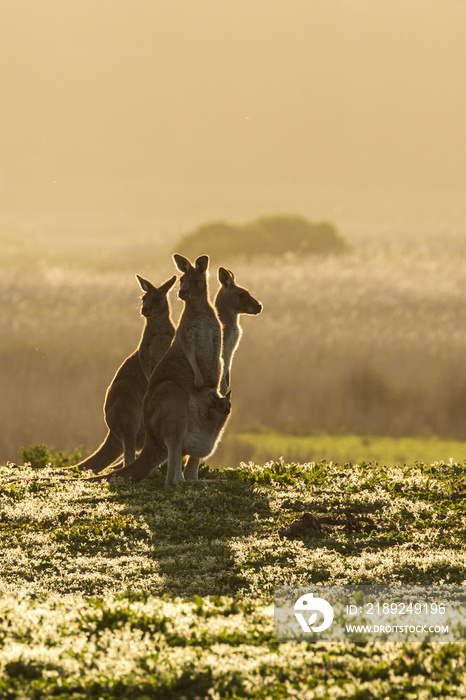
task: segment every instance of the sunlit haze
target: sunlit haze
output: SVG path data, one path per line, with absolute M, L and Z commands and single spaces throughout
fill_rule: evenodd
M 466 109 L 464 32 L 466 3 L 456 0 L 391 0 L 383 3 L 372 0 L 43 0 L 3 0 L 0 34 L 2 125 L 0 136 L 0 205 L 2 214 L 22 221 L 51 221 L 163 222 L 166 232 L 182 230 L 214 218 L 243 220 L 268 213 L 291 212 L 335 221 L 338 225 L 409 224 L 422 230 L 433 226 L 460 227 L 466 224 L 464 189 L 466 177 Z

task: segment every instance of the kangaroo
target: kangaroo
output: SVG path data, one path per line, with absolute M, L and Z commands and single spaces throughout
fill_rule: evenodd
M 123 452 L 125 465 L 135 460 L 136 450 L 141 447 L 144 437 L 142 426 L 142 402 L 153 369 L 169 348 L 175 334 L 175 329 L 170 318 L 170 311 L 167 295 L 177 279 L 175 275 L 158 288 L 140 276 L 135 275 L 144 294 L 142 298 L 141 315 L 145 317 L 145 324 L 138 347 L 120 366 L 107 390 L 104 405 L 104 415 L 108 430 L 105 440 L 95 452 L 77 465 L 81 469 L 89 469 L 97 473 L 114 462 Z
M 174 254 L 174 261 L 180 272 L 184 273 L 180 279 L 179 297 L 186 303 L 176 333 L 174 344 L 174 349 L 178 346 L 187 359 L 194 373 L 194 388 L 199 390 L 206 386 L 217 390 L 221 372 L 221 328 L 217 314 L 208 297 L 207 284 L 207 274 L 209 259 L 206 255 L 197 258 L 194 266 L 183 256 Z M 170 365 L 167 358 L 162 375 Z M 187 384 L 190 388 L 191 382 L 189 377 Z M 156 376 L 161 374 L 157 367 Z M 173 357 L 177 358 L 177 353 L 173 352 Z
M 166 481 L 167 485 L 185 481 L 182 469 L 182 457 L 187 454 L 198 459 L 208 456 L 214 450 L 230 412 L 230 395 L 220 397 L 217 390 L 222 371 L 221 360 L 221 327 L 215 310 L 208 298 L 207 277 L 209 258 L 205 255 L 198 257 L 193 266 L 188 259 L 174 254 L 173 259 L 179 270 L 184 273 L 180 279 L 179 296 L 185 304 L 175 336 L 169 349 L 153 370 L 143 403 L 143 421 L 145 432 L 145 441 L 141 452 L 134 461 L 105 475 L 91 478 L 100 480 L 109 478 L 114 474 L 137 481 L 142 480 L 166 459 L 168 463 Z
M 242 329 L 239 323 L 239 314 L 258 315 L 262 310 L 262 304 L 252 297 L 248 290 L 238 286 L 235 282 L 235 277 L 232 271 L 221 266 L 218 271 L 218 279 L 221 285 L 217 293 L 214 303 L 222 328 L 222 347 L 223 369 L 220 390 L 221 394 L 225 394 L 230 385 L 230 375 L 233 356 L 239 344 L 242 334 Z
M 230 386 L 231 367 L 234 354 L 239 344 L 242 335 L 242 331 L 239 321 L 239 315 L 244 313 L 254 315 L 259 314 L 262 310 L 262 306 L 246 289 L 239 286 L 235 283 L 235 277 L 232 271 L 221 266 L 218 271 L 218 279 L 221 285 L 215 298 L 214 303 L 222 328 L 222 348 L 223 370 L 220 388 L 220 393 L 224 395 Z M 199 460 L 191 455 L 188 459 L 184 471 L 185 480 L 192 481 L 198 481 Z
M 202 389 L 202 395 L 191 394 L 188 400 L 188 411 L 189 419 L 187 432 L 183 439 L 182 455 L 199 455 L 206 457 L 212 454 L 220 440 L 231 411 L 231 390 L 224 396 L 219 395 L 216 391 L 209 389 Z
M 211 390 L 208 396 L 210 403 L 207 412 L 207 420 L 212 421 L 223 415 L 229 415 L 231 410 L 231 390 L 224 396 L 222 396 Z

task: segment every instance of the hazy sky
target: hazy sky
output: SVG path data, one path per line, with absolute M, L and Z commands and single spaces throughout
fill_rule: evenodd
M 2 0 L 0 15 L 1 107 L 0 158 L 0 208 L 32 220 L 36 216 L 134 221 L 146 219 L 173 221 L 174 226 L 200 223 L 211 218 L 244 219 L 271 213 L 301 213 L 311 217 L 360 222 L 403 220 L 466 223 L 465 187 L 466 181 L 466 2 L 462 0 Z

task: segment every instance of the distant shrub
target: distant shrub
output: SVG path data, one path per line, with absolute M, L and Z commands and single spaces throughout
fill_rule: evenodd
M 213 259 L 229 257 L 259 255 L 267 254 L 279 256 L 289 253 L 295 253 L 299 255 L 316 254 L 333 254 L 347 251 L 350 247 L 332 223 L 323 222 L 315 223 L 298 216 L 281 215 L 260 218 L 244 225 L 237 225 L 225 222 L 214 222 L 203 225 L 182 237 L 177 243 L 176 251 L 192 259 L 207 252 Z
M 45 444 L 38 444 L 40 445 L 31 446 L 27 448 L 21 446 L 19 451 L 21 464 L 29 463 L 32 468 L 45 468 L 49 463 L 51 467 L 59 468 L 73 465 L 80 461 L 81 457 L 81 448 L 76 448 L 68 454 L 62 451 L 57 451 L 54 457 L 50 450 L 54 449 L 52 445 L 51 449 Z

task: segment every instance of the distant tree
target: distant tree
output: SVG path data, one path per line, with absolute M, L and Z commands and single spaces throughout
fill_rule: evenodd
M 299 216 L 278 215 L 263 217 L 243 225 L 237 225 L 222 221 L 208 223 L 181 237 L 176 246 L 176 251 L 192 259 L 206 252 L 215 260 L 243 256 L 254 256 L 266 254 L 280 256 L 287 253 L 308 254 L 333 254 L 348 251 L 350 247 L 333 224 L 325 222 L 311 222 Z

